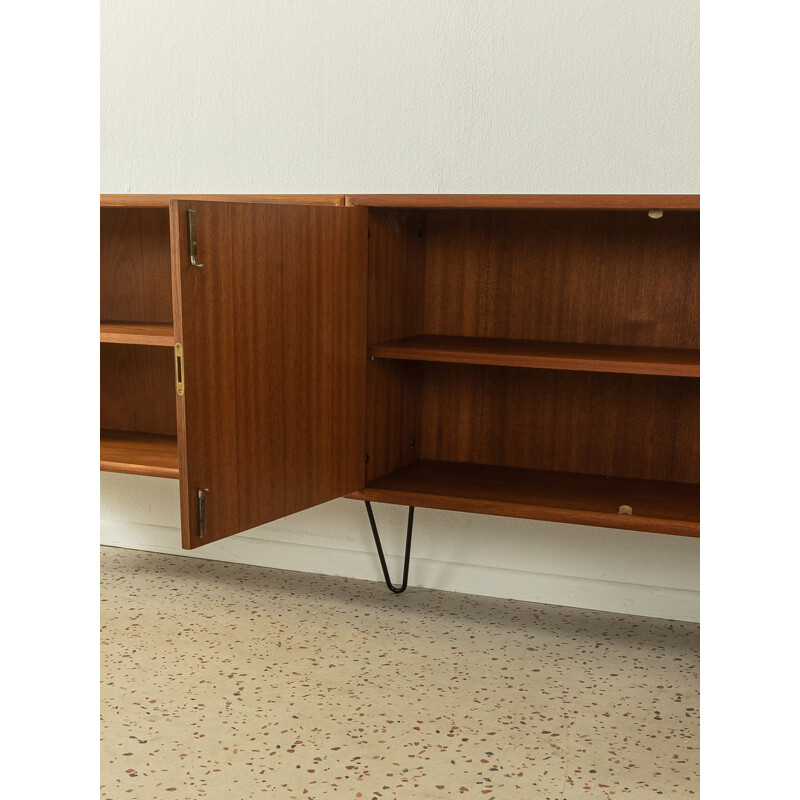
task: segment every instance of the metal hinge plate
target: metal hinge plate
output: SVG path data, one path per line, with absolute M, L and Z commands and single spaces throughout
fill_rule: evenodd
M 206 534 L 206 493 L 209 489 L 199 489 L 197 497 L 198 507 L 198 534 L 199 538 L 204 538 Z
M 187 218 L 189 249 L 189 258 L 191 266 L 202 268 L 205 264 L 197 262 L 197 240 L 196 223 L 195 210 L 189 209 L 187 212 Z
M 182 349 L 181 343 L 175 343 L 174 347 L 175 359 L 176 381 L 176 392 L 178 396 L 183 396 L 184 392 L 184 377 L 183 372 Z

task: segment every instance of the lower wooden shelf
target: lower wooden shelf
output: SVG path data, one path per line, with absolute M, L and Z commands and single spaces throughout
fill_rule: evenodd
M 177 437 L 173 436 L 124 431 L 107 430 L 101 429 L 100 436 L 100 469 L 106 471 L 171 478 L 179 478 L 179 471 Z
M 699 485 L 628 478 L 620 478 L 451 462 L 419 460 L 369 482 L 365 489 L 348 496 L 356 499 L 432 508 L 526 518 L 695 537 L 699 536 Z M 631 506 L 632 514 L 619 514 L 620 506 Z

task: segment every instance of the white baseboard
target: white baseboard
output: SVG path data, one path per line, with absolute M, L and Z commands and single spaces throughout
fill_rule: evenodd
M 533 570 L 529 564 L 538 544 L 534 541 L 528 552 L 505 563 L 488 563 L 486 548 L 476 547 L 469 530 L 449 551 L 461 559 L 431 557 L 425 553 L 437 548 L 421 545 L 411 560 L 409 585 L 451 591 L 678 620 L 699 621 L 699 592 L 692 586 L 697 542 L 670 537 L 603 530 L 611 555 L 603 555 L 603 542 L 594 547 L 591 529 L 579 529 L 577 536 L 587 537 L 582 549 L 571 526 L 554 526 L 565 529 L 557 543 L 559 553 L 545 552 L 542 560 L 552 569 L 569 562 L 570 550 L 581 553 L 576 565 L 586 573 L 588 562 L 600 576 Z M 320 534 L 311 509 L 312 524 L 297 525 L 298 515 L 190 552 L 180 549 L 180 531 L 174 527 L 110 519 L 101 521 L 101 544 L 282 569 L 377 581 L 383 580 L 372 540 L 364 537 L 364 525 L 350 535 L 334 515 L 328 517 L 331 535 Z M 614 574 L 622 553 L 629 549 L 628 541 L 640 542 L 634 537 L 645 537 L 640 554 L 632 553 L 631 564 L 644 561 L 645 569 L 629 570 L 650 580 L 648 584 L 603 578 L 606 571 Z M 402 526 L 393 525 L 396 529 L 385 544 L 389 569 L 400 580 L 402 560 L 391 552 L 402 552 L 403 535 Z M 672 550 L 659 548 L 666 537 L 684 555 L 674 563 L 668 563 Z M 658 566 L 663 574 L 679 586 L 652 585 L 659 578 Z M 676 563 L 687 565 L 686 576 L 676 575 Z M 453 536 L 446 523 L 441 537 Z M 395 513 L 390 521 L 395 523 L 403 519 Z M 560 549 L 566 552 L 566 563 L 560 557 Z M 512 537 L 509 547 L 520 546 Z M 543 527 L 553 529 L 551 522 Z

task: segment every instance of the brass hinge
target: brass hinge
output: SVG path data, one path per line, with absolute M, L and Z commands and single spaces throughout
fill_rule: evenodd
M 199 489 L 197 497 L 198 505 L 198 534 L 199 538 L 204 538 L 206 534 L 206 500 L 205 495 L 208 489 Z
M 196 225 L 195 210 L 189 209 L 187 213 L 188 238 L 189 242 L 189 258 L 191 266 L 202 268 L 205 264 L 197 262 L 197 238 Z
M 175 343 L 174 347 L 175 359 L 176 381 L 176 392 L 178 396 L 183 396 L 184 392 L 184 381 L 182 357 L 182 347 L 181 343 Z

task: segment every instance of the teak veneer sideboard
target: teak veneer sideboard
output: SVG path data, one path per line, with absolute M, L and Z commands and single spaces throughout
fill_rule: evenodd
M 182 546 L 192 549 L 337 497 L 690 536 L 699 536 L 699 196 L 669 195 L 389 195 L 229 196 L 102 195 L 100 203 L 101 326 L 101 470 L 180 479 Z

